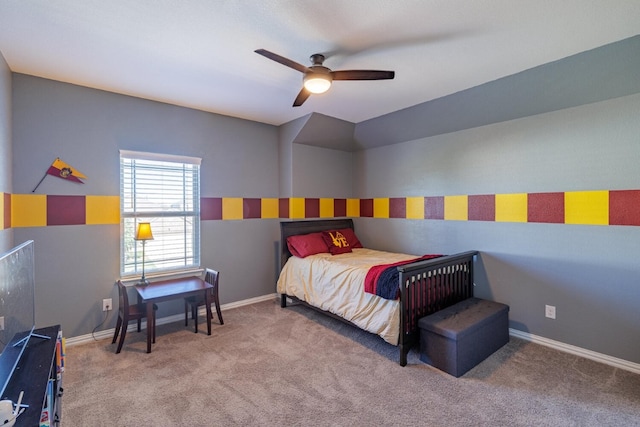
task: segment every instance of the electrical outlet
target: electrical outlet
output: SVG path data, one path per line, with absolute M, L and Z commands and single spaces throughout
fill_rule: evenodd
M 5 321 L 4 316 L 0 316 L 0 331 L 3 331 L 5 328 Z
M 556 319 L 556 308 L 555 306 L 545 305 L 545 317 L 552 319 Z
M 111 298 L 107 299 L 103 299 L 103 311 L 108 311 L 113 309 L 112 300 Z

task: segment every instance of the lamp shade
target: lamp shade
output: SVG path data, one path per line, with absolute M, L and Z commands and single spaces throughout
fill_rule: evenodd
M 142 222 L 138 224 L 135 240 L 153 240 L 154 238 L 152 232 L 151 227 L 149 222 Z

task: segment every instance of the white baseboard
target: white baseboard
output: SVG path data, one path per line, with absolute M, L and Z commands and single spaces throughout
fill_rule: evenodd
M 568 353 L 598 362 L 614 367 L 635 373 L 640 374 L 640 364 L 635 363 L 596 352 L 560 342 L 511 328 L 509 328 L 509 335 L 534 343 L 546 346 L 563 352 Z
M 66 338 L 66 345 L 69 346 L 77 345 L 91 342 L 95 340 L 112 339 L 115 331 L 115 328 L 99 331 L 92 334 L 88 334 L 74 337 Z M 275 293 L 262 296 L 234 302 L 221 305 L 221 310 L 223 311 L 274 299 L 279 295 Z M 184 313 L 183 313 L 156 319 L 156 324 L 159 325 L 171 323 L 181 321 L 179 322 L 184 322 Z M 137 326 L 135 323 L 131 323 L 126 332 L 131 332 L 136 330 Z M 205 315 L 205 309 L 201 308 L 199 312 L 200 315 Z M 142 329 L 146 328 L 146 320 L 142 320 Z
M 640 374 L 640 364 L 635 363 L 596 352 L 560 342 L 511 328 L 509 330 L 510 335 L 533 343 L 543 345 L 561 351 L 635 373 Z M 112 338 L 116 329 L 112 328 L 107 330 L 103 330 L 92 334 L 83 335 L 66 339 L 66 346 L 72 346 L 90 342 L 97 340 Z M 223 311 L 278 298 L 278 294 L 275 293 L 221 305 L 221 310 Z M 156 319 L 158 325 L 167 324 L 184 320 L 184 313 Z M 136 324 L 130 324 L 127 330 L 129 332 L 136 330 Z M 205 315 L 204 308 L 202 308 L 198 314 Z M 142 321 L 144 329 L 146 326 L 146 321 Z

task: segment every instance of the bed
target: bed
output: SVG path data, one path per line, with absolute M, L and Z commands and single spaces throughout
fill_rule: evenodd
M 296 239 L 317 233 L 337 230 L 354 231 L 353 219 L 281 221 L 280 273 L 277 284 L 277 290 L 281 298 L 281 307 L 286 308 L 288 298 L 297 303 L 303 304 L 377 335 L 399 348 L 399 365 L 406 366 L 408 353 L 419 339 L 418 319 L 473 296 L 474 258 L 479 252 L 471 251 L 450 255 L 440 255 L 432 259 L 419 259 L 416 255 L 398 254 L 358 247 L 347 253 L 338 254 L 320 253 L 304 257 L 294 256 L 287 242 L 288 238 Z M 381 267 L 386 264 L 385 272 L 391 281 L 395 298 L 388 296 L 384 297 L 365 291 L 365 286 L 371 286 L 372 265 Z

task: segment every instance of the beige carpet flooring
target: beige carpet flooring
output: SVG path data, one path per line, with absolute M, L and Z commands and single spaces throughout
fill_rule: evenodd
M 281 309 L 275 300 L 223 311 L 225 325 L 213 324 L 212 336 L 207 336 L 204 319 L 200 316 L 200 333 L 194 335 L 192 322 L 187 329 L 181 322 L 159 326 L 153 352 L 146 355 L 145 333 L 129 332 L 121 354 L 114 354 L 116 345 L 104 340 L 67 348 L 66 370 L 63 381 L 62 426 L 443 426 L 640 426 L 640 375 L 635 374 L 514 338 L 508 344 L 463 376 L 457 379 L 419 361 L 417 352 L 410 353 L 408 366 L 400 367 L 397 362 L 397 349 L 374 336 L 300 306 Z

